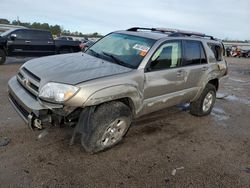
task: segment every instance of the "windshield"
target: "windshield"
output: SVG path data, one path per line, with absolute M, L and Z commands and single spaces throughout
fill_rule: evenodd
M 114 33 L 112 33 L 103 38 L 97 42 L 91 47 L 86 51 L 87 54 L 100 58 L 128 67 L 133 68 L 137 68 L 142 60 L 153 45 L 155 42 L 155 40 L 141 37 L 124 34 Z

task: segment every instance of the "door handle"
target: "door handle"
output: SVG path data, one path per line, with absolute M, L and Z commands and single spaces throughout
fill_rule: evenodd
M 26 40 L 25 43 L 31 43 L 31 41 Z
M 178 70 L 177 73 L 177 77 L 179 77 L 183 76 L 184 70 Z
M 54 42 L 48 41 L 48 44 L 52 44 Z
M 202 71 L 207 71 L 208 69 L 208 67 L 202 67 Z

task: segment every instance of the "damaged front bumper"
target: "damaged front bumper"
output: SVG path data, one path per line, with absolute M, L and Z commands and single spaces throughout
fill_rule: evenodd
M 63 105 L 59 104 L 52 104 L 44 105 L 40 102 L 38 98 L 31 93 L 20 84 L 16 77 L 14 77 L 9 80 L 8 85 L 8 94 L 9 100 L 14 108 L 22 118 L 29 126 L 31 128 L 38 127 L 36 128 L 41 128 L 41 124 L 45 122 L 47 122 L 51 123 L 52 121 L 52 117 L 53 111 L 63 111 Z

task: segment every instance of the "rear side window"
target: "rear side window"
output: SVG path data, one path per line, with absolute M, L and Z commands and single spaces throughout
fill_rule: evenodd
M 50 32 L 44 31 L 37 31 L 33 30 L 31 35 L 32 37 L 32 39 L 37 40 L 52 40 L 52 36 L 51 36 Z
M 195 65 L 207 63 L 205 54 L 203 46 L 201 42 L 197 41 L 184 41 L 184 59 L 183 66 L 186 66 Z
M 222 46 L 218 44 L 208 43 L 208 45 L 212 51 L 217 62 L 218 61 L 222 61 L 223 47 Z

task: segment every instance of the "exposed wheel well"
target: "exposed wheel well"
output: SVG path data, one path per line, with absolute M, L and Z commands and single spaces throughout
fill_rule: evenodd
M 133 102 L 130 98 L 121 98 L 123 99 L 118 99 L 118 101 L 120 101 L 129 107 L 134 117 L 135 113 L 135 108 Z
M 110 101 L 106 101 L 95 105 L 97 109 L 100 105 L 101 105 L 105 103 L 108 103 L 113 101 L 114 102 L 116 101 L 119 102 L 117 101 L 121 102 L 130 108 L 131 111 L 133 116 L 135 116 L 135 107 L 133 102 L 130 98 L 126 97 L 126 98 L 115 99 Z
M 219 80 L 217 79 L 212 79 L 214 80 L 209 80 L 211 81 L 207 82 L 215 86 L 216 90 L 217 91 L 219 87 Z

